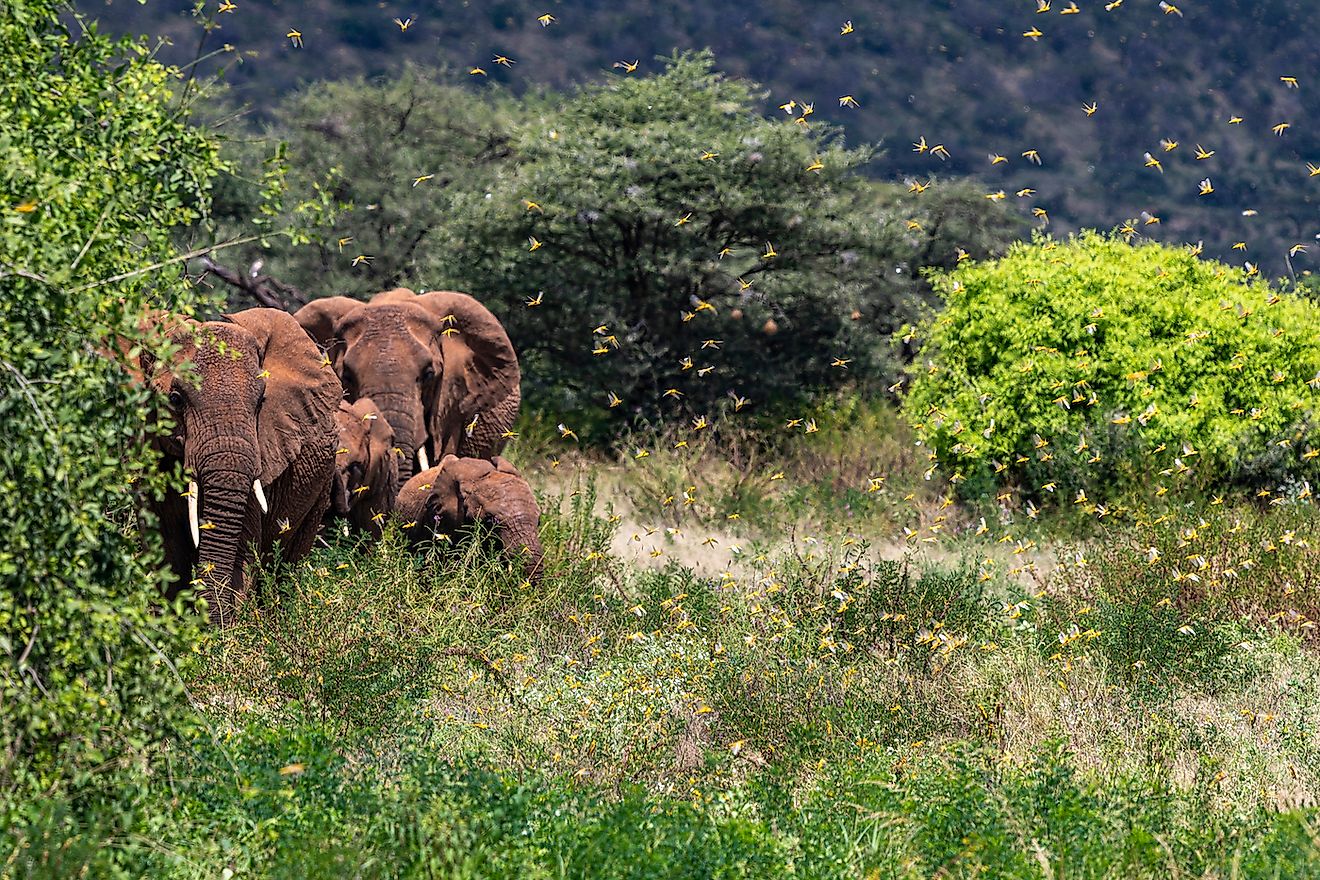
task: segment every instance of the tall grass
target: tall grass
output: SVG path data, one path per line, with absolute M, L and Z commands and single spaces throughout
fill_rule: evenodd
M 545 578 L 535 589 L 485 541 L 410 550 L 393 530 L 375 545 L 336 539 L 269 583 L 236 627 L 210 633 L 179 666 L 198 711 L 197 735 L 170 743 L 159 774 L 142 773 L 115 823 L 86 825 L 61 803 L 34 805 L 0 842 L 0 877 L 108 876 L 543 877 L 1304 877 L 1318 872 L 1320 666 L 1312 652 L 1314 525 L 1293 509 L 1218 508 L 1110 528 L 1105 540 L 1051 545 L 1043 527 L 1035 554 L 1060 557 L 1024 582 L 986 559 L 993 547 L 970 535 L 936 556 L 919 540 L 890 560 L 849 528 L 795 537 L 796 512 L 782 503 L 741 554 L 712 574 L 672 561 L 661 567 L 630 566 L 614 554 L 618 472 L 542 495 Z M 854 460 L 842 451 L 792 465 L 762 459 L 764 469 L 840 474 Z

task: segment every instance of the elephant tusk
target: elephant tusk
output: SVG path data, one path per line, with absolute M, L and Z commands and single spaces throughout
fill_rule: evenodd
M 418 449 L 417 456 L 421 471 L 425 471 L 430 469 L 430 466 L 424 447 Z
M 268 513 L 268 505 L 264 491 L 262 487 L 260 479 L 256 479 L 253 483 L 253 490 L 257 501 L 263 513 Z
M 199 505 L 199 484 L 195 481 L 190 481 L 188 495 L 188 515 L 191 535 L 195 548 L 200 546 L 198 511 Z

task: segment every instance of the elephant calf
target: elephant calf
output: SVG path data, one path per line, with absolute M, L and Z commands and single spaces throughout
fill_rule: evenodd
M 529 484 L 510 463 L 498 455 L 491 460 L 446 455 L 439 465 L 412 476 L 399 491 L 396 507 L 410 541 L 420 542 L 438 533 L 450 533 L 475 522 L 484 522 L 492 527 L 505 553 L 523 559 L 525 578 L 535 583 L 540 577 L 543 560 L 543 549 L 539 540 L 539 509 Z
M 335 418 L 339 445 L 336 451 L 336 465 L 332 499 L 332 517 L 344 520 L 346 525 L 377 538 L 382 534 L 385 518 L 394 505 L 398 490 L 399 452 L 396 448 L 393 429 L 369 398 L 361 398 L 352 404 L 342 400 Z

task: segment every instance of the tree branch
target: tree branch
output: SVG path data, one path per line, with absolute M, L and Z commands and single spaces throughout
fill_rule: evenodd
M 260 236 L 252 235 L 219 244 L 197 249 L 138 269 L 88 283 L 69 289 L 68 292 L 75 293 L 128 279 L 152 272 L 170 265 L 190 260 L 208 254 L 213 251 L 247 243 L 257 240 Z
M 245 275 L 215 263 L 208 254 L 204 254 L 201 259 L 207 270 L 223 281 L 245 293 L 257 302 L 260 306 L 288 311 L 292 311 L 308 302 L 308 297 L 296 287 L 279 281 L 267 275 L 258 274 L 261 266 L 261 261 L 253 263 Z

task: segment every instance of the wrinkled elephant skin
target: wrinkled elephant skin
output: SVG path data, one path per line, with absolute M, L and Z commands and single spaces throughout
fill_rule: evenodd
M 229 623 L 247 591 L 247 565 L 254 549 L 262 559 L 296 560 L 308 551 L 330 501 L 335 446 L 334 413 L 343 392 L 335 375 L 291 315 L 275 309 L 252 309 L 206 323 L 180 318 L 164 317 L 167 338 L 177 347 L 166 362 L 145 351 L 129 368 L 136 378 L 149 384 L 172 414 L 173 430 L 155 439 L 168 473 L 181 463 L 189 487 L 173 487 L 156 506 L 167 561 L 178 578 L 174 591 L 191 582 L 206 601 L 213 623 Z
M 406 533 L 414 543 L 424 541 L 438 533 L 451 534 L 475 522 L 482 522 L 492 527 L 505 555 L 522 563 L 524 576 L 535 583 L 541 575 L 544 553 L 539 537 L 540 511 L 530 486 L 512 465 L 499 456 L 490 460 L 450 456 L 444 457 L 440 465 L 412 476 L 400 491 L 395 509 Z
M 502 324 L 481 304 L 466 294 L 444 291 L 419 294 L 404 288 L 379 293 L 366 303 L 346 297 L 330 297 L 314 301 L 298 311 L 294 317 L 327 354 L 341 380 L 349 402 L 369 397 L 395 433 L 395 442 L 402 453 L 399 463 L 399 483 L 448 454 L 488 458 L 502 450 L 520 406 L 520 372 L 516 355 Z

